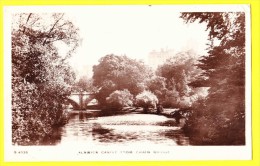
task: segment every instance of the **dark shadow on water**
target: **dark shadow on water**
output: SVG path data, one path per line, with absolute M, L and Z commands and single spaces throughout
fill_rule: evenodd
M 79 121 L 81 121 L 81 122 L 85 120 L 85 116 L 83 112 L 80 112 L 79 115 Z
M 49 145 L 56 145 L 61 142 L 61 138 L 62 128 L 61 126 L 54 126 L 53 129 L 52 133 L 50 135 L 46 136 L 41 140 L 39 144 L 42 145 L 48 146 Z
M 75 110 L 71 112 L 70 115 L 73 119 L 73 116 L 75 116 L 79 115 L 80 117 L 80 119 L 85 118 L 101 117 L 112 116 L 121 115 L 128 114 L 128 112 L 117 111 L 111 110 Z
M 125 142 L 138 139 L 137 138 L 137 136 L 129 134 L 118 134 L 113 132 L 113 129 L 108 129 L 104 128 L 100 125 L 99 124 L 95 124 L 92 130 L 93 141 L 94 140 L 96 140 L 100 142 L 106 143 L 110 143 Z
M 164 122 L 160 122 L 155 125 L 162 126 L 177 126 L 177 124 L 175 120 L 168 120 Z
M 181 130 L 172 130 L 164 133 L 165 137 L 167 137 L 173 140 L 178 144 L 176 145 L 189 145 L 189 138 L 185 136 L 184 132 Z

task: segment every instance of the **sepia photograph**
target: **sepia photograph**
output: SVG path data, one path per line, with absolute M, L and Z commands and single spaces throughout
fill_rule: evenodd
M 61 161 L 152 160 L 206 160 L 210 159 L 223 160 L 251 160 L 251 92 L 250 7 L 246 5 L 178 5 L 113 5 L 111 6 L 11 6 L 5 7 L 5 53 L 5 120 L 5 159 L 9 161 Z

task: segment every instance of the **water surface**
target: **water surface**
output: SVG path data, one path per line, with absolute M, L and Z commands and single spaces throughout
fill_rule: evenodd
M 99 110 L 89 110 L 85 111 L 71 111 L 75 113 L 70 113 L 70 117 L 68 123 L 64 126 L 56 129 L 51 140 L 45 140 L 45 145 L 58 145 L 62 146 L 71 145 L 96 146 L 121 145 L 121 146 L 144 145 L 152 146 L 153 145 L 168 146 L 189 145 L 189 140 L 184 134 L 182 130 L 176 124 L 173 118 L 168 118 L 162 115 L 148 114 L 134 113 L 110 116 L 101 116 Z

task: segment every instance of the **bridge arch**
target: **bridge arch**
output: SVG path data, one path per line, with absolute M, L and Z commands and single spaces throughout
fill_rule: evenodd
M 86 93 L 79 92 L 81 93 L 71 93 L 71 94 L 67 99 L 70 105 L 71 104 L 73 107 L 73 109 L 86 109 L 88 105 L 92 100 L 96 98 L 96 94 L 95 93 L 91 93 L 85 92 Z
M 71 99 L 67 98 L 67 100 L 66 98 L 68 106 L 69 104 L 72 105 L 73 109 L 77 110 L 80 109 L 80 105 L 78 103 Z

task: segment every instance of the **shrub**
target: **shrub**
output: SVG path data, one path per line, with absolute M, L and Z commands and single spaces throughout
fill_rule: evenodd
M 122 90 L 117 90 L 113 92 L 109 95 L 110 96 L 106 98 L 107 105 L 108 107 L 113 109 L 120 110 L 124 107 L 128 106 L 132 106 L 133 104 L 133 95 L 126 89 Z
M 158 99 L 152 92 L 148 91 L 143 91 L 143 92 L 137 95 L 136 98 L 136 105 L 144 108 L 145 113 L 149 107 L 153 107 L 155 108 L 157 102 L 158 104 Z

